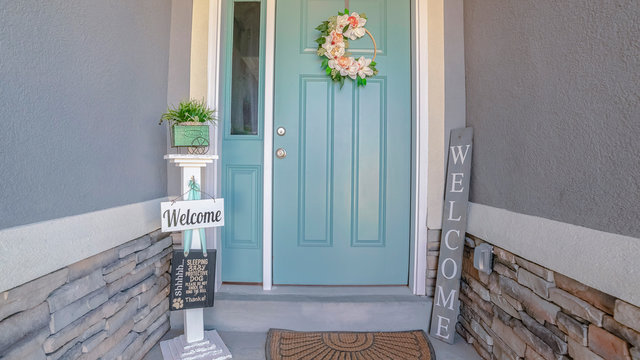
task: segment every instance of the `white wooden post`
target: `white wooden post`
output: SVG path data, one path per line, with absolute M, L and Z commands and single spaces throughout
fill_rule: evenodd
M 212 162 L 219 157 L 215 155 L 190 155 L 170 154 L 163 157 L 181 168 L 181 172 L 182 178 L 181 182 L 182 193 L 185 193 L 184 200 L 187 200 L 188 192 L 190 190 L 189 183 L 192 176 L 197 184 L 202 184 L 201 177 L 202 169 L 206 167 L 208 163 L 214 163 Z M 203 307 L 196 309 L 190 309 L 184 310 L 184 329 L 186 341 L 192 343 L 204 339 L 204 330 Z M 191 248 L 196 250 L 201 249 L 200 235 L 198 231 L 192 231 L 192 239 Z
M 232 359 L 232 355 L 216 331 L 204 331 L 204 325 L 203 308 L 184 310 L 184 335 L 160 343 L 164 360 L 198 359 L 203 360 L 225 360 Z M 192 178 L 202 186 L 202 169 L 217 159 L 218 155 L 192 155 L 170 154 L 163 157 L 181 168 L 181 176 L 182 192 L 185 193 L 183 200 L 187 200 L 190 180 Z M 201 249 L 201 244 L 199 231 L 192 231 L 192 241 L 190 250 Z

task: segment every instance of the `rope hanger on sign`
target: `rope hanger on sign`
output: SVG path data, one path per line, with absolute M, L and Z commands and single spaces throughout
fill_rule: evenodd
M 189 182 L 189 188 L 187 200 L 201 200 L 201 193 L 204 193 L 201 189 L 200 185 L 196 182 L 194 177 L 192 176 Z M 184 231 L 183 238 L 184 256 L 188 257 L 191 247 L 192 240 L 193 234 L 193 230 L 189 229 Z M 207 257 L 207 246 L 206 241 L 205 232 L 204 228 L 197 229 L 199 236 L 204 257 Z M 205 193 L 207 195 L 212 196 L 206 193 Z

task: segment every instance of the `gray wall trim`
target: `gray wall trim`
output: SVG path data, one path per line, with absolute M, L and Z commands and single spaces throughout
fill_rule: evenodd
M 192 22 L 192 17 L 193 5 L 192 1 L 176 0 L 171 0 L 171 24 L 169 38 L 168 82 L 167 101 L 170 105 L 189 98 L 190 89 L 190 74 Z
M 168 78 L 167 101 L 168 106 L 176 105 L 182 100 L 189 99 L 190 95 L 191 44 L 193 8 L 193 1 L 175 0 L 171 0 L 171 22 L 169 40 Z M 167 162 L 167 193 L 180 193 L 180 169 L 170 162 Z M 167 153 L 176 153 L 176 149 L 171 147 L 170 133 L 167 130 L 166 141 L 166 149 Z
M 640 305 L 640 287 L 634 285 L 640 283 L 640 262 L 637 257 L 640 252 L 640 239 L 591 229 L 534 216 L 527 215 L 476 203 L 470 203 L 468 218 L 468 233 L 505 249 L 519 256 L 555 271 L 635 305 Z
M 445 189 L 445 170 L 446 166 L 450 133 L 452 129 L 465 127 L 466 114 L 465 71 L 465 62 L 463 0 L 429 0 L 427 13 L 428 60 L 428 156 L 427 225 L 428 229 L 441 229 L 442 223 L 443 202 Z
M 165 197 L 153 200 L 78 215 L 0 230 L 0 263 L 2 267 L 0 274 L 0 292 L 7 290 L 114 247 L 154 231 L 160 228 L 160 202 L 169 199 Z

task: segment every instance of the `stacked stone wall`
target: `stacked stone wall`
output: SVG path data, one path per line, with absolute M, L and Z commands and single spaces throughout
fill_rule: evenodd
M 166 234 L 157 231 L 86 259 L 0 294 L 0 358 L 9 360 L 18 359 L 22 360 L 97 359 L 141 359 L 169 329 L 168 300 L 170 276 L 169 271 L 173 239 Z
M 456 328 L 458 333 L 472 345 L 483 359 L 564 359 L 591 360 L 640 360 L 640 308 L 585 285 L 568 277 L 550 270 L 495 246 L 493 270 L 491 276 L 477 271 L 473 266 L 473 247 L 485 241 L 471 237 L 466 240 L 463 261 L 463 269 L 460 296 L 460 314 Z M 639 286 L 630 282 L 629 286 Z
M 439 230 L 433 230 L 437 235 L 435 238 L 439 241 L 432 241 L 430 238 L 427 244 L 427 264 L 426 289 L 426 296 L 433 297 L 435 293 L 435 287 L 437 279 L 437 272 L 440 249 L 440 240 L 439 242 L 441 231 Z

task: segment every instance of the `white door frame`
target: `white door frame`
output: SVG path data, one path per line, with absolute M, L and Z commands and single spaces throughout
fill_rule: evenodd
M 221 49 L 223 45 L 221 42 L 222 18 L 222 0 L 209 0 L 209 19 L 207 48 L 207 102 L 212 109 L 220 109 L 220 93 Z M 210 166 L 206 168 L 203 183 L 206 189 L 214 189 L 215 196 L 220 193 L 220 158 Z M 221 274 L 221 236 L 220 228 L 211 228 L 206 230 L 206 236 L 213 239 L 214 248 L 218 250 L 216 254 L 216 274 Z M 221 154 L 222 135 L 218 126 L 211 126 L 210 129 L 212 139 L 216 139 L 215 144 L 212 150 L 214 154 Z M 222 276 L 216 276 L 215 291 L 218 291 L 222 283 Z
M 412 18 L 412 131 L 411 221 L 411 233 L 409 285 L 414 295 L 426 295 L 427 254 L 427 222 L 428 136 L 428 71 L 427 0 L 411 0 Z M 275 47 L 276 0 L 266 0 L 266 42 L 265 63 L 264 124 L 263 235 L 263 290 L 271 290 L 273 285 L 272 276 L 272 268 L 273 264 L 272 251 L 273 152 L 273 123 Z M 218 92 L 220 88 L 219 82 L 221 41 L 220 42 L 222 0 L 210 0 L 209 23 L 208 100 L 215 108 L 220 109 Z M 217 189 L 218 167 L 214 167 L 214 174 L 207 183 Z M 221 249 L 216 235 L 216 248 Z
M 428 53 L 427 0 L 412 0 L 411 8 L 412 12 L 412 70 L 413 74 L 412 93 L 412 121 L 413 125 L 412 158 L 411 215 L 411 242 L 409 285 L 414 295 L 426 296 L 427 260 L 427 220 L 428 198 L 427 194 L 428 184 L 429 151 L 428 142 L 429 134 L 428 62 Z

